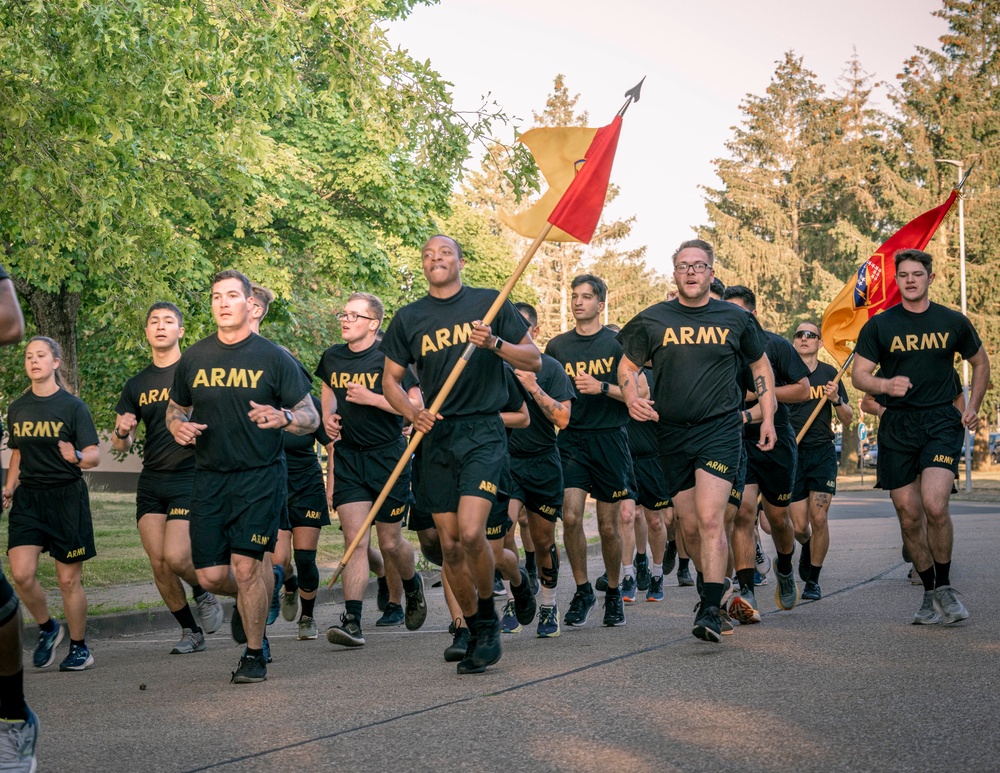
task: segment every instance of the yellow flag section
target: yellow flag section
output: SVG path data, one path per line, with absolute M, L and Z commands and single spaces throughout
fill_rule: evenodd
M 574 179 L 599 129 L 580 127 L 544 127 L 532 129 L 520 136 L 519 140 L 529 148 L 549 187 L 540 199 L 528 209 L 513 215 L 501 208 L 498 214 L 501 221 L 517 233 L 528 238 L 535 238 L 546 224 L 548 218 Z M 551 227 L 545 241 L 581 241 L 557 227 Z

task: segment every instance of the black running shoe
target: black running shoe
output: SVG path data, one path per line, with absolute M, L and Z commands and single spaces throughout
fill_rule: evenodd
M 534 619 L 536 611 L 536 604 L 534 596 L 531 592 L 528 575 L 525 569 L 520 568 L 521 584 L 516 589 L 512 587 L 512 592 L 514 609 L 517 620 L 522 626 L 531 624 Z
M 376 627 L 392 627 L 404 624 L 404 611 L 401 605 L 389 602 L 386 606 L 382 615 L 375 623 Z
M 693 586 L 695 583 L 691 576 L 689 568 L 684 568 L 682 569 L 678 569 L 677 574 L 678 586 L 685 587 Z
M 453 622 L 449 627 L 449 632 L 453 637 L 453 642 L 444 650 L 444 660 L 447 662 L 458 662 L 462 660 L 466 657 L 467 653 L 471 653 L 469 646 L 470 632 L 468 628 L 464 626 L 459 627 Z
M 598 577 L 594 584 L 595 590 L 599 592 L 606 592 L 609 586 L 607 572 L 605 572 L 599 577 Z
M 427 607 L 423 590 L 423 581 L 418 571 L 414 576 L 417 586 L 416 590 L 410 593 L 405 593 L 405 625 L 407 629 L 412 631 L 420 628 L 426 620 L 427 614 Z
M 810 544 L 807 542 L 801 546 L 798 571 L 800 579 L 804 582 L 808 581 L 810 572 L 811 556 Z
M 604 625 L 609 627 L 622 626 L 626 624 L 624 606 L 623 600 L 621 595 L 613 595 L 609 594 L 605 596 L 605 609 L 603 621 Z
M 390 601 L 390 595 L 387 580 L 384 578 L 377 578 L 377 609 L 380 611 L 385 611 Z
M 818 583 L 811 581 L 806 581 L 805 586 L 801 594 L 801 599 L 808 600 L 821 600 L 821 590 Z
M 327 630 L 326 635 L 328 642 L 347 647 L 356 647 L 363 646 L 365 642 L 360 625 L 360 622 L 355 615 L 344 612 L 340 615 L 341 622 L 341 626 L 332 626 Z
M 570 606 L 564 618 L 565 624 L 573 626 L 581 626 L 585 624 L 589 618 L 590 610 L 596 605 L 596 597 L 593 593 L 584 595 L 581 591 L 577 591 L 574 595 L 571 601 Z
M 231 683 L 243 684 L 261 682 L 266 680 L 267 667 L 263 656 L 252 656 L 245 654 L 241 657 L 237 670 L 231 673 Z
M 634 566 L 636 571 L 636 581 L 638 590 L 643 591 L 648 590 L 650 582 L 651 575 L 648 563 L 648 559 L 644 554 L 640 561 L 640 554 L 637 554 Z
M 692 633 L 696 637 L 705 641 L 716 643 L 721 642 L 722 634 L 721 620 L 718 607 L 705 605 L 700 602 L 695 608 L 696 616 Z
M 663 557 L 663 572 L 665 576 L 669 576 L 673 572 L 677 558 L 677 550 L 675 541 L 668 541 Z
M 489 666 L 498 662 L 502 654 L 500 639 L 501 628 L 499 619 L 494 617 L 487 620 L 478 620 L 475 646 L 469 656 L 464 659 L 458 664 L 457 671 L 461 674 L 482 673 Z
M 247 639 L 242 620 L 237 604 L 234 603 L 233 612 L 231 620 L 231 631 L 233 639 L 239 644 L 246 644 Z

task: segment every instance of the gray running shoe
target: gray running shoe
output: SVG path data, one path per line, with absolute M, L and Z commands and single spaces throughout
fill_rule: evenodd
M 180 639 L 173 647 L 169 654 L 189 654 L 206 650 L 205 636 L 203 632 L 195 632 L 188 628 L 184 628 Z
M 682 569 L 678 568 L 676 575 L 679 587 L 689 587 L 695 585 L 695 581 L 691 576 L 689 568 L 686 567 Z
M 26 707 L 27 719 L 23 721 L 3 721 L 0 725 L 0 771 L 20 771 L 24 773 L 33 773 L 36 769 L 37 762 L 35 753 L 39 724 L 37 716 L 30 708 Z
M 922 603 L 920 607 L 914 615 L 912 622 L 915 625 L 931 625 L 939 623 L 941 619 L 935 608 L 935 591 L 924 591 Z
M 775 589 L 775 599 L 779 608 L 783 610 L 789 610 L 795 607 L 799 598 L 799 591 L 797 583 L 794 576 L 794 572 L 786 575 L 782 574 L 776 570 L 777 585 Z
M 942 586 L 935 589 L 933 593 L 933 606 L 940 618 L 941 623 L 947 625 L 955 623 L 968 618 L 969 614 L 965 606 L 956 596 L 957 592 L 950 586 Z
M 284 620 L 291 622 L 295 620 L 299 611 L 299 598 L 298 591 L 287 591 L 283 591 L 281 605 L 281 615 Z
M 732 635 L 734 631 L 734 627 L 730 617 L 724 605 L 719 608 L 720 626 L 722 635 Z
M 224 621 L 224 611 L 222 606 L 217 597 L 209 592 L 207 592 L 195 600 L 198 619 L 200 626 L 205 633 L 210 634 L 214 633 L 220 629 Z
M 318 638 L 318 632 L 315 620 L 312 617 L 302 616 L 298 622 L 298 631 L 297 636 L 298 640 L 314 640 Z
M 729 609 L 729 614 L 743 625 L 747 625 L 760 622 L 761 618 L 760 614 L 756 607 L 755 595 L 752 589 L 741 589 L 740 594 L 734 594 L 730 602 Z
M 700 602 L 695 606 L 696 617 L 692 631 L 693 636 L 708 642 L 720 643 L 722 634 L 720 611 L 718 607 L 707 606 Z
M 756 570 L 762 575 L 767 575 L 771 567 L 771 560 L 764 551 L 760 543 L 756 542 L 755 563 Z

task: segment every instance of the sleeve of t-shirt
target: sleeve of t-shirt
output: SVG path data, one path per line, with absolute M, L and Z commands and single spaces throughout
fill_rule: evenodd
M 517 344 L 523 339 L 528 330 L 528 324 L 522 315 L 508 299 L 501 307 L 491 327 L 493 333 L 502 339 Z
M 957 350 L 963 359 L 967 360 L 978 352 L 982 345 L 980 337 L 972 324 L 967 318 L 963 317 L 960 323 L 959 339 L 957 343 Z
M 279 375 L 278 392 L 281 406 L 294 406 L 311 392 L 311 384 L 307 370 L 290 354 L 279 348 L 278 358 L 279 368 Z
M 637 316 L 628 322 L 617 335 L 616 339 L 621 345 L 625 356 L 636 365 L 641 368 L 649 359 L 652 352 L 645 323 L 641 317 Z
M 504 371 L 505 382 L 507 390 L 508 396 L 507 400 L 502 409 L 503 412 L 512 412 L 519 411 L 524 404 L 524 397 L 520 388 L 520 384 L 511 367 L 505 364 Z
M 548 388 L 543 387 L 544 391 L 553 399 L 558 401 L 575 400 L 576 396 L 576 391 L 573 383 L 563 368 L 554 366 L 551 370 L 551 379 L 547 379 L 548 383 Z
M 325 429 L 324 422 L 320 421 L 317 428 L 311 435 L 324 447 L 333 442 L 328 435 Z M 320 401 L 312 394 L 312 401 L 318 414 L 322 415 L 322 410 Z
M 864 324 L 859 333 L 854 351 L 856 355 L 875 363 L 880 361 L 878 341 L 878 334 L 876 318 L 873 318 Z
M 171 399 L 176 405 L 184 407 L 190 407 L 192 403 L 190 390 L 187 381 L 187 363 L 183 354 L 174 373 L 174 380 L 171 389 Z
M 399 365 L 405 367 L 414 361 L 408 346 L 403 328 L 405 323 L 400 318 L 401 314 L 397 314 L 389 324 L 380 346 L 380 350 L 391 360 Z
M 328 366 L 326 365 L 328 348 L 321 356 L 320 360 L 315 369 L 314 375 L 318 377 L 323 384 L 328 384 L 329 370 Z
M 839 400 L 843 403 L 849 403 L 849 397 L 845 385 L 842 379 L 838 384 L 838 394 Z
M 75 425 L 75 446 L 80 449 L 99 444 L 99 438 L 93 421 L 87 406 L 81 402 L 76 405 L 74 421 Z
M 402 388 L 406 391 L 416 386 L 419 386 L 420 382 L 411 364 L 411 366 L 406 367 L 402 381 Z
M 762 329 L 756 317 L 747 313 L 747 323 L 740 337 L 740 352 L 748 364 L 756 362 L 764 354 L 765 342 L 765 337 Z
M 8 435 L 7 440 L 7 446 L 11 449 L 16 449 L 18 446 L 17 440 L 12 430 Z M 12 427 L 13 423 L 10 411 L 8 409 L 6 424 L 8 428 Z
M 139 412 L 138 406 L 132 392 L 130 383 L 127 381 L 122 390 L 118 401 L 115 408 L 116 413 L 120 415 L 128 413 L 138 416 Z

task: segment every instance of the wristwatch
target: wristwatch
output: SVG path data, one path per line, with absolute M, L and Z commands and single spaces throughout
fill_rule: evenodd
M 495 342 L 492 349 L 496 352 L 500 351 L 504 343 L 504 342 L 498 335 L 495 339 Z
M 121 434 L 120 435 L 117 426 L 114 430 L 114 435 L 119 439 L 125 439 L 129 437 L 129 433 Z
M 831 405 L 831 406 L 836 407 L 840 406 L 843 402 L 838 398 L 838 402 L 829 401 Z
M 752 423 L 752 415 L 750 410 L 744 410 L 743 415 L 746 423 L 748 424 Z
M 293 415 L 291 411 L 287 409 L 282 409 L 282 412 L 286 420 L 286 427 L 293 423 Z
M 78 466 L 82 461 L 83 455 L 81 451 L 79 450 L 75 450 L 75 454 Z
M 605 395 L 609 395 L 609 388 L 610 386 L 608 382 L 602 382 L 600 387 L 601 391 L 601 394 Z

